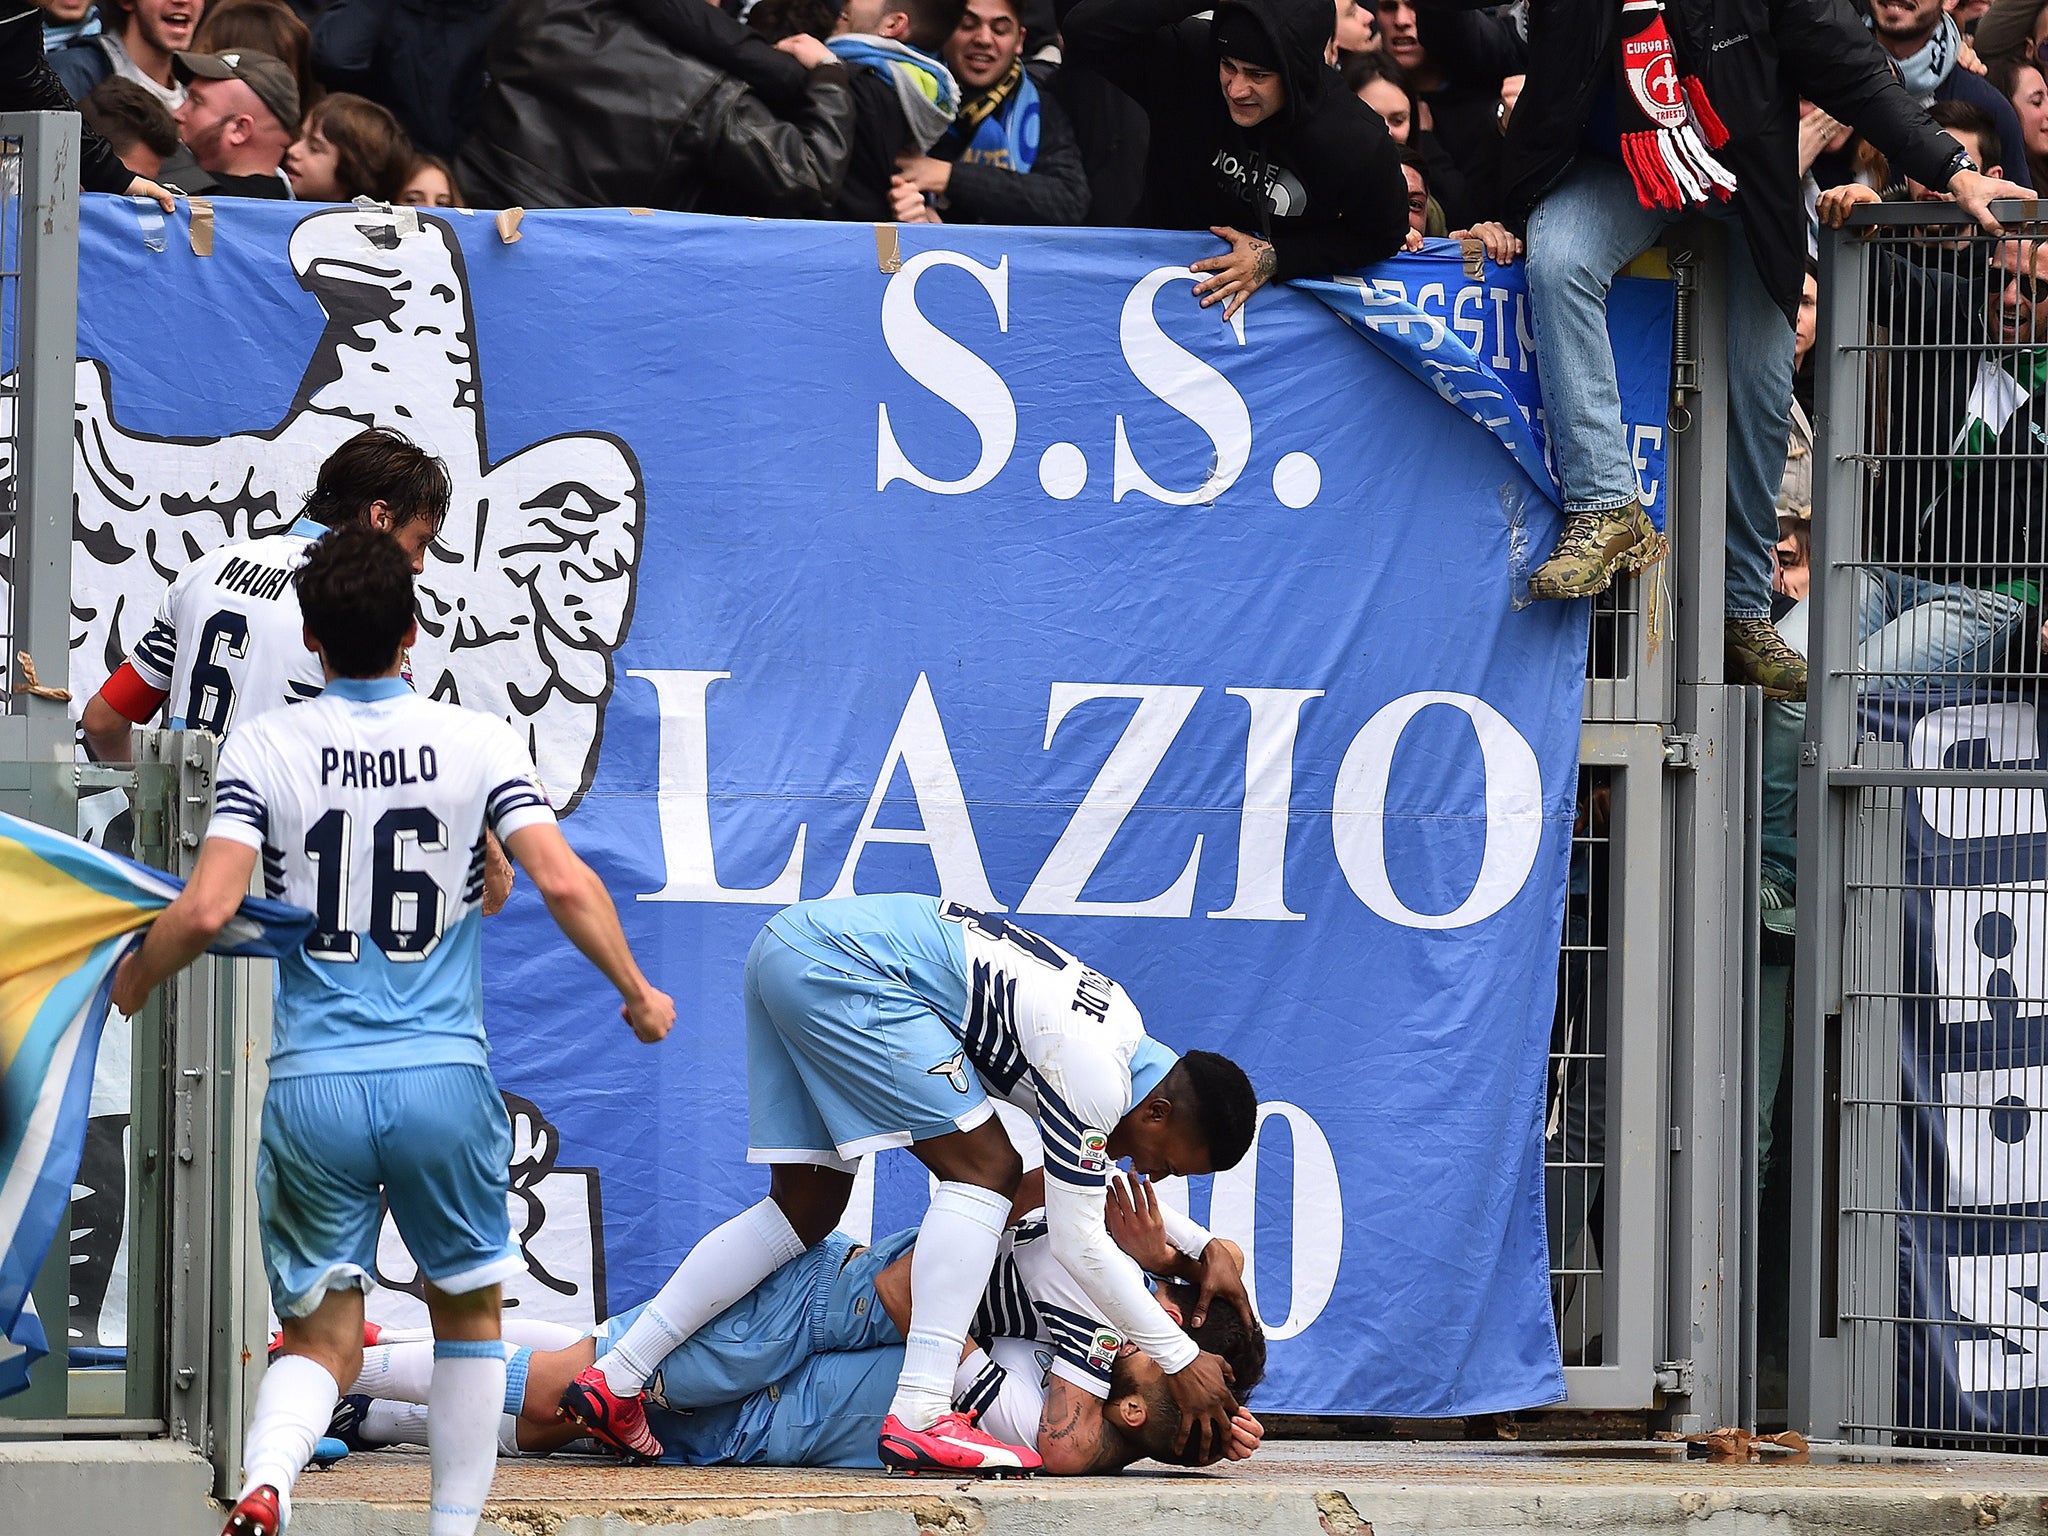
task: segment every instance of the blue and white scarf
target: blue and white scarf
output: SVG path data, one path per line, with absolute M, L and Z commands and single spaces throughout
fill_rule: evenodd
M 827 39 L 827 45 L 842 62 L 869 66 L 890 79 L 917 151 L 924 154 L 951 125 L 961 105 L 958 87 L 948 68 L 939 59 L 899 40 L 864 34 L 844 34 Z

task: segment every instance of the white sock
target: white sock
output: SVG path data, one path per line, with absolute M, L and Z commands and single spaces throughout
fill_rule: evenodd
M 520 1319 L 515 1316 L 505 1317 L 501 1329 L 501 1337 L 510 1344 L 541 1352 L 559 1351 L 588 1336 L 588 1330 L 538 1319 Z
M 378 1400 L 368 1404 L 357 1434 L 365 1441 L 377 1445 L 412 1445 L 423 1446 L 427 1444 L 427 1411 L 424 1405 L 402 1402 Z
M 505 1385 L 505 1361 L 501 1341 L 437 1341 L 428 1412 L 432 1491 L 428 1536 L 473 1536 L 494 1474 Z
M 268 1364 L 260 1385 L 245 1444 L 243 1495 L 263 1484 L 277 1489 L 283 1505 L 297 1476 L 309 1462 L 318 1440 L 326 1434 L 340 1394 L 338 1384 L 326 1368 L 306 1356 L 281 1354 Z
M 985 1289 L 1011 1203 L 1010 1197 L 973 1185 L 946 1181 L 937 1187 L 915 1243 L 911 1271 L 912 1301 L 904 1363 L 890 1411 L 909 1429 L 926 1430 L 951 1407 L 951 1393 L 966 1334 Z
M 805 1249 L 778 1205 L 770 1198 L 722 1224 L 700 1240 L 617 1343 L 597 1363 L 612 1391 L 624 1397 L 639 1393 L 662 1359 L 724 1310 L 749 1293 L 777 1269 L 799 1256 Z
M 380 1344 L 364 1348 L 360 1372 L 348 1392 L 378 1399 L 414 1404 L 426 1404 L 434 1362 L 434 1343 L 430 1339 Z
M 517 1456 L 523 1454 L 518 1438 L 518 1429 L 520 1421 L 515 1414 L 501 1414 L 499 1423 L 497 1445 L 500 1454 L 506 1456 Z

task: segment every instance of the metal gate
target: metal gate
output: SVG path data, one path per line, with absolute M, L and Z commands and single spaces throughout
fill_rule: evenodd
M 1999 205 L 2009 238 L 1992 239 L 1947 204 L 1901 203 L 1861 209 L 1853 230 L 1823 236 L 1817 390 L 1813 693 L 1802 767 L 1800 864 L 1813 920 L 1801 959 L 1795 1034 L 1799 1179 L 1795 1200 L 1795 1417 L 1821 1433 L 1886 1444 L 2036 1447 L 2048 1439 L 2040 1414 L 2048 1248 L 2048 982 L 2048 764 L 2039 729 L 2043 581 L 2048 581 L 2048 248 L 2037 208 Z

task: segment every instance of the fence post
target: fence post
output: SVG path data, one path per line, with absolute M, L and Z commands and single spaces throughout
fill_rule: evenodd
M 1854 682 L 1845 669 L 1854 644 L 1854 607 L 1844 586 L 1854 581 L 1855 521 L 1861 517 L 1864 470 L 1853 454 L 1863 410 L 1864 356 L 1840 351 L 1862 338 L 1869 248 L 1861 239 L 1830 229 L 1821 230 L 1814 431 L 1814 513 L 1811 526 L 1809 704 L 1799 783 L 1798 865 L 1801 908 L 1792 1043 L 1792 1229 L 1789 1324 L 1789 1401 L 1792 1426 L 1818 1438 L 1839 1438 L 1844 1412 L 1844 1364 L 1837 1323 L 1840 1209 L 1839 1112 L 1842 941 L 1844 917 L 1844 796 L 1828 783 L 1831 770 L 1848 767 L 1854 735 Z
M 1684 227 L 1677 239 L 1694 274 L 1692 331 L 1699 384 L 1689 429 L 1675 439 L 1670 570 L 1677 655 L 1677 760 L 1687 766 L 1673 785 L 1674 832 L 1669 863 L 1673 934 L 1668 1137 L 1671 1260 L 1667 1298 L 1667 1362 L 1661 1377 L 1675 1429 L 1702 1430 L 1738 1422 L 1746 1399 L 1742 1288 L 1748 1204 L 1740 1187 L 1751 1127 L 1743 1119 L 1746 1017 L 1754 972 L 1755 923 L 1744 880 L 1744 786 L 1749 698 L 1723 684 L 1727 433 L 1727 264 L 1725 231 L 1703 219 Z
M 69 676 L 72 467 L 77 290 L 79 118 L 73 113 L 0 113 L 0 161 L 12 174 L 17 194 L 0 207 L 0 289 L 13 317 L 15 495 L 11 587 L 0 678 L 7 680 L 0 715 L 0 805 L 39 823 L 70 831 L 76 816 L 71 766 L 73 733 L 66 704 L 19 690 L 16 651 L 33 656 L 42 684 L 63 689 Z M 64 1418 L 68 1409 L 69 1280 L 68 1243 L 56 1243 L 32 1291 L 51 1354 L 35 1369 L 30 1387 L 0 1406 L 0 1415 L 15 1418 Z

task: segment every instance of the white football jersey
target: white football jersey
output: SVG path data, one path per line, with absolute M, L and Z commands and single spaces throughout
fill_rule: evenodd
M 511 727 L 495 716 L 418 698 L 400 678 L 334 680 L 319 697 L 291 710 L 276 710 L 233 731 L 221 753 L 210 837 L 226 837 L 261 850 L 267 895 L 315 912 L 317 924 L 300 948 L 281 959 L 271 1076 L 484 1061 L 479 932 L 487 828 L 502 840 L 527 826 L 554 819 L 530 757 Z
M 171 727 L 202 729 L 219 736 L 272 710 L 319 695 L 324 677 L 317 655 L 305 648 L 301 615 L 291 577 L 324 527 L 303 519 L 288 532 L 218 548 L 192 561 L 167 588 L 152 625 L 127 658 L 137 673 L 153 687 L 167 691 L 166 712 Z
M 1080 1188 L 1100 1188 L 1108 1177 L 1107 1137 L 1123 1115 L 1170 1070 L 1177 1057 L 1147 1035 L 1140 1011 L 1122 986 L 1054 943 L 1010 921 L 948 901 L 940 904 L 940 916 L 961 925 L 967 960 L 967 1003 L 959 1029 L 966 1056 L 991 1094 L 1035 1115 L 1044 1144 L 1046 1176 Z

